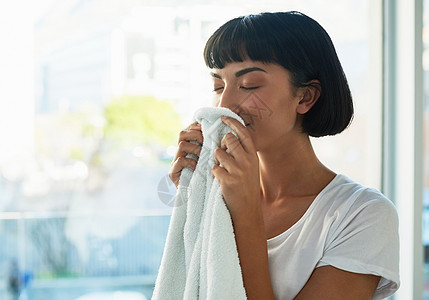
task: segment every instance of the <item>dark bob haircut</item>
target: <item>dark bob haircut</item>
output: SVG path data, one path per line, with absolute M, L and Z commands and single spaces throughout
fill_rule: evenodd
M 248 59 L 265 63 L 275 63 L 281 65 L 290 72 L 292 84 L 296 87 L 306 87 L 311 80 L 319 80 L 321 85 L 321 94 L 319 99 L 309 111 L 303 115 L 302 124 L 302 130 L 311 136 L 318 137 L 340 133 L 350 124 L 353 116 L 353 103 L 348 83 L 332 42 L 326 31 L 313 19 L 299 12 L 279 12 L 275 13 L 264 13 L 236 18 L 229 21 L 220 27 L 207 41 L 204 51 L 205 64 L 210 68 L 222 69 L 227 64 L 233 62 L 241 62 Z

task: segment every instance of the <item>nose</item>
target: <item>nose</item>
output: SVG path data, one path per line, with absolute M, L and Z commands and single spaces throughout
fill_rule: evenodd
M 238 99 L 237 95 L 233 91 L 229 90 L 226 88 L 224 88 L 223 92 L 219 95 L 217 107 L 225 107 L 238 114 L 239 110 L 239 105 L 237 99 Z

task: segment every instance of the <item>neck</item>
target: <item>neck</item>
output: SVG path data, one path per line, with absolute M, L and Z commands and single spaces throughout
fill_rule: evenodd
M 316 156 L 308 136 L 303 134 L 293 140 L 293 147 L 288 147 L 288 142 L 280 143 L 274 147 L 270 147 L 270 151 L 258 151 L 260 167 L 261 196 L 263 200 L 269 202 L 281 199 L 305 197 L 318 194 L 333 178 L 335 174 L 323 165 Z

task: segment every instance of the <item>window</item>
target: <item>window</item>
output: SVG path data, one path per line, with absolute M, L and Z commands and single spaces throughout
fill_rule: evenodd
M 0 4 L 0 14 L 7 24 L 0 27 L 0 35 L 4 41 L 0 50 L 0 137 L 5 144 L 0 150 L 0 278 L 0 294 L 14 293 L 15 287 L 32 299 L 88 299 L 89 295 L 107 297 L 108 293 L 121 292 L 130 299 L 150 299 L 168 227 L 173 189 L 166 177 L 175 147 L 178 131 L 190 122 L 197 107 L 211 105 L 210 80 L 202 58 L 204 43 L 211 33 L 226 20 L 239 15 L 262 11 L 299 10 L 318 20 L 331 35 L 349 81 L 355 101 L 356 113 L 354 122 L 346 132 L 337 137 L 314 139 L 315 149 L 327 166 L 367 185 L 381 188 L 381 27 L 377 12 L 381 11 L 381 1 L 312 1 L 192 1 L 139 1 L 123 0 L 105 2 L 100 0 L 42 1 L 32 4 L 28 6 L 43 7 L 33 23 L 33 15 L 16 4 Z M 14 26 L 17 18 L 21 26 Z

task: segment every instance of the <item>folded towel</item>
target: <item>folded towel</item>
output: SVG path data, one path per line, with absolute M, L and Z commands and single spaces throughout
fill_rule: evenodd
M 233 131 L 221 121 L 220 116 L 227 116 L 237 119 L 244 125 L 243 120 L 230 110 L 225 108 L 206 107 L 198 110 L 195 114 L 194 119 L 201 124 L 204 141 L 195 171 L 188 168 L 183 168 L 179 183 L 175 207 L 171 219 L 165 247 L 152 299 L 156 300 L 177 299 L 183 299 L 190 300 L 197 299 L 226 300 L 231 299 L 235 300 L 246 299 L 246 297 L 234 234 L 231 217 L 224 201 L 219 183 L 211 174 L 211 170 L 214 164 L 214 150 L 220 146 L 221 140 L 226 133 Z

